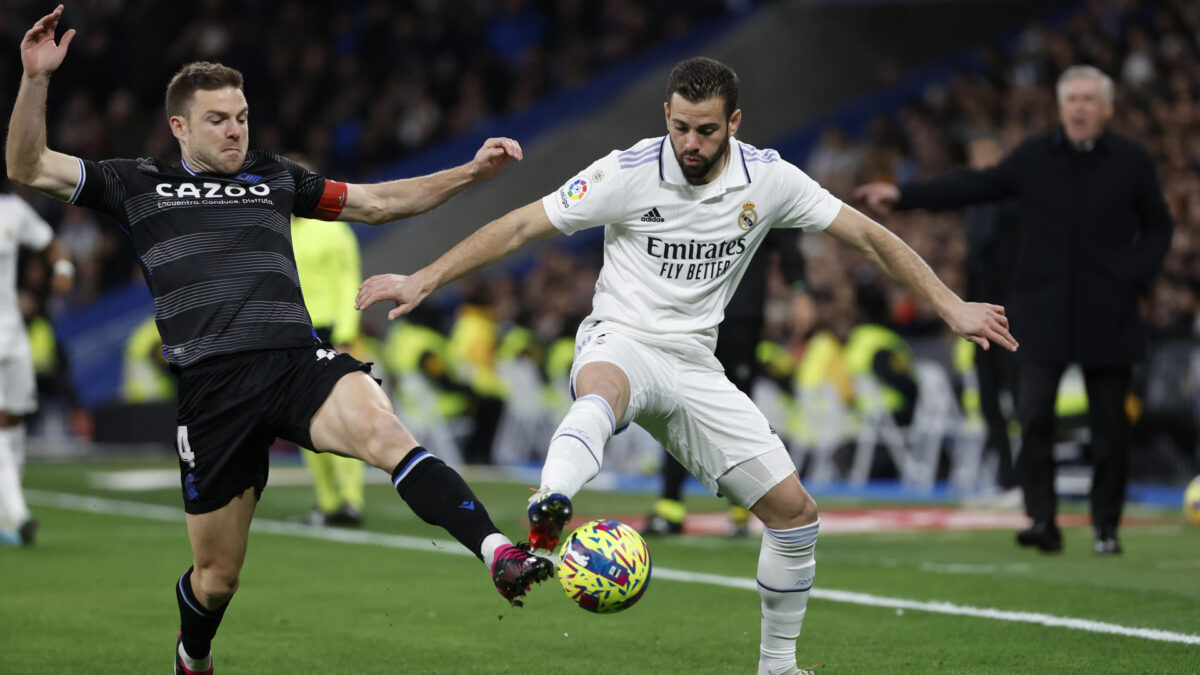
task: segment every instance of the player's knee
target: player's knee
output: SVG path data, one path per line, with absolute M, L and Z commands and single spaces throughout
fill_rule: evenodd
M 195 568 L 192 575 L 192 584 L 193 590 L 207 606 L 224 604 L 233 596 L 239 586 L 240 578 L 239 571 L 234 565 L 214 564 Z
M 817 521 L 819 517 L 819 513 L 817 504 L 810 494 L 804 491 L 801 506 L 795 517 L 798 526 L 808 525 Z
M 803 488 L 797 485 L 797 489 L 774 493 L 760 501 L 752 510 L 766 526 L 775 529 L 788 529 L 805 526 L 817 522 L 819 514 L 816 502 Z

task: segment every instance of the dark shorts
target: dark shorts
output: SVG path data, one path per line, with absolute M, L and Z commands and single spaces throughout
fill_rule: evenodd
M 309 429 L 312 418 L 340 378 L 355 371 L 370 372 L 371 364 L 361 362 L 347 354 L 337 354 L 329 344 L 315 342 L 310 346 L 258 351 L 216 357 L 179 372 L 179 407 L 176 449 L 180 458 L 181 483 L 186 513 L 207 513 L 220 508 L 252 486 L 260 497 L 268 476 L 268 450 L 277 436 L 311 449 L 312 445 Z

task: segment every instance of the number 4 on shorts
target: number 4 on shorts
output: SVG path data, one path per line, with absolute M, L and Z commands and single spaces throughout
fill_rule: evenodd
M 190 447 L 188 436 L 188 431 L 186 426 L 177 426 L 177 451 L 181 460 L 187 463 L 190 468 L 195 468 L 195 456 Z

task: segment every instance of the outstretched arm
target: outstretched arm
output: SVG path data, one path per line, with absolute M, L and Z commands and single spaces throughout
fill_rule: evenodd
M 361 283 L 356 301 L 356 308 L 361 310 L 383 300 L 392 300 L 396 306 L 387 314 L 390 321 L 413 310 L 424 298 L 438 288 L 474 270 L 497 261 L 530 241 L 550 237 L 558 232 L 547 216 L 540 200 L 517 209 L 477 230 L 429 265 L 410 276 L 391 274 L 375 275 Z
M 435 208 L 472 185 L 488 180 L 500 172 L 511 159 L 522 160 L 523 154 L 517 141 L 507 138 L 489 138 L 469 163 L 450 169 L 424 176 L 375 184 L 349 184 L 347 188 L 346 203 L 340 215 L 342 219 L 376 225 L 419 214 Z
M 53 12 L 41 18 L 25 35 L 21 43 L 23 73 L 10 123 L 6 151 L 7 174 L 10 179 L 62 200 L 70 199 L 81 179 L 79 163 L 75 158 L 49 149 L 46 144 L 45 109 L 50 76 L 61 64 L 75 33 L 74 29 L 66 31 L 59 43 L 55 43 L 55 32 L 64 7 L 60 4 Z
M 1004 308 L 996 305 L 964 302 L 939 279 L 921 257 L 893 233 L 851 207 L 843 205 L 842 209 L 827 230 L 833 236 L 857 249 L 894 279 L 906 284 L 932 305 L 941 317 L 956 333 L 986 349 L 992 341 L 1012 352 L 1019 346 L 1010 333 Z
M 996 165 L 982 170 L 966 170 L 955 172 L 929 180 L 907 183 L 900 187 L 888 183 L 876 182 L 860 185 L 854 192 L 854 198 L 863 200 L 874 211 L 885 214 L 895 210 L 907 210 L 921 208 L 936 210 L 956 209 L 974 204 L 993 202 L 1015 197 L 1018 191 L 1022 166 L 1028 156 L 1028 145 L 1023 145 L 1012 152 Z

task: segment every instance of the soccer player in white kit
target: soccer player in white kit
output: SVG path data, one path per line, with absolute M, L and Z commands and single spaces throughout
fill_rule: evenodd
M 46 252 L 54 270 L 52 288 L 61 292 L 70 288 L 74 269 L 65 251 L 54 237 L 53 231 L 22 198 L 12 194 L 2 194 L 0 198 L 0 544 L 12 545 L 33 544 L 38 522 L 32 517 L 23 496 L 21 483 L 25 438 L 24 417 L 36 411 L 36 382 L 31 350 L 18 302 L 16 286 L 18 273 L 18 249 L 22 247 Z
M 738 78 L 730 68 L 709 58 L 694 58 L 679 63 L 669 76 L 664 107 L 668 134 L 604 156 L 549 195 L 489 223 L 415 275 L 375 275 L 361 285 L 357 305 L 360 309 L 382 300 L 392 300 L 391 320 L 411 310 L 435 289 L 534 240 L 604 226 L 604 260 L 590 314 L 578 329 L 571 383 L 576 400 L 552 438 L 539 489 L 530 501 L 531 543 L 552 549 L 571 515 L 571 499 L 601 468 L 605 445 L 615 431 L 636 420 L 706 485 L 750 509 L 765 524 L 757 574 L 761 605 L 760 674 L 805 673 L 796 666 L 795 648 L 814 576 L 818 513 L 784 446 L 755 405 L 728 380 L 712 352 L 725 307 L 752 256 L 770 228 L 787 227 L 829 232 L 917 291 L 957 333 L 987 348 L 991 342 L 1016 350 L 1001 306 L 963 302 L 935 276 L 918 255 L 885 228 L 845 205 L 772 150 L 759 150 L 733 138 L 743 115 L 737 107 Z

